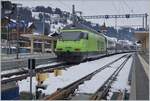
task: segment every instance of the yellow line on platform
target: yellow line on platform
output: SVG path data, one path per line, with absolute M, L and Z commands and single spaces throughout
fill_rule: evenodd
M 146 62 L 145 61 L 138 53 L 138 56 L 140 60 L 141 64 L 142 64 L 146 74 L 148 77 L 149 80 L 149 64 Z

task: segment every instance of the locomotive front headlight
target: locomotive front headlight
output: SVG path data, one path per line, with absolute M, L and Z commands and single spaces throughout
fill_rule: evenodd
M 73 50 L 77 51 L 81 51 L 80 50 L 79 48 L 77 48 Z
M 57 48 L 58 51 L 61 51 L 63 49 L 61 48 Z

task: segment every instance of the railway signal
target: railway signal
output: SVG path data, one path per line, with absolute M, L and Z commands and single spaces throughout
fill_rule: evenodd
M 130 14 L 126 14 L 126 16 L 125 14 L 126 18 L 130 18 Z
M 30 95 L 31 93 L 30 97 L 31 101 L 33 99 L 32 92 L 32 76 L 34 72 L 35 68 L 35 59 L 28 59 L 28 66 L 30 78 Z

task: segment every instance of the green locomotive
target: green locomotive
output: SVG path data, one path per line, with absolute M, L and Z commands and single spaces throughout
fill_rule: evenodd
M 87 27 L 83 25 L 79 24 L 74 26 L 73 25 L 69 25 L 64 28 L 61 32 L 59 40 L 57 40 L 55 52 L 58 58 L 64 60 L 68 62 L 77 62 L 82 61 L 87 58 L 92 58 L 107 54 L 106 53 L 106 38 L 102 35 L 104 34 L 98 33 L 98 32 Z

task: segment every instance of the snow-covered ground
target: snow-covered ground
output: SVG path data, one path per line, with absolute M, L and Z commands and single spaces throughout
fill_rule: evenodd
M 100 89 L 98 88 L 101 87 L 105 81 L 109 78 L 112 73 L 113 75 L 113 72 L 117 69 L 120 64 L 121 66 L 121 63 L 126 59 L 124 58 L 121 59 L 113 64 L 109 67 L 103 70 L 94 76 L 93 76 L 91 80 L 85 82 L 84 84 L 80 85 L 78 91 L 75 93 L 90 93 L 88 94 L 94 93 L 98 90 L 96 89 Z
M 46 94 L 50 94 L 56 91 L 58 89 L 56 88 L 61 88 L 66 86 L 71 83 L 77 80 L 94 71 L 98 69 L 99 68 L 100 68 L 108 63 L 109 63 L 114 60 L 124 55 L 125 54 L 119 54 L 117 55 L 112 56 L 108 57 L 107 57 L 97 60 L 89 62 L 83 63 L 82 63 L 78 65 L 73 66 L 65 70 L 62 70 L 62 75 L 60 76 L 55 77 L 53 73 L 49 73 L 49 78 L 43 83 L 44 85 L 48 85 L 46 90 L 44 90 L 42 91 Z M 23 91 L 29 91 L 29 84 L 30 84 L 29 82 L 29 78 L 28 78 L 25 80 L 19 81 L 18 83 L 20 88 L 20 92 Z M 36 79 L 37 78 L 33 77 L 33 88 L 32 86 L 33 91 L 35 91 L 35 87 L 37 83 Z M 105 75 L 107 75 L 107 73 L 102 74 Z
M 112 84 L 111 91 L 110 89 L 111 93 L 110 91 L 109 94 L 108 99 L 110 99 L 113 93 L 114 92 L 118 92 L 120 90 L 122 92 L 124 92 L 125 88 L 130 94 L 130 86 L 128 84 L 128 78 L 130 71 L 133 59 L 133 57 L 131 57 L 125 65 L 123 69 L 122 69 L 117 77 L 116 81 Z

